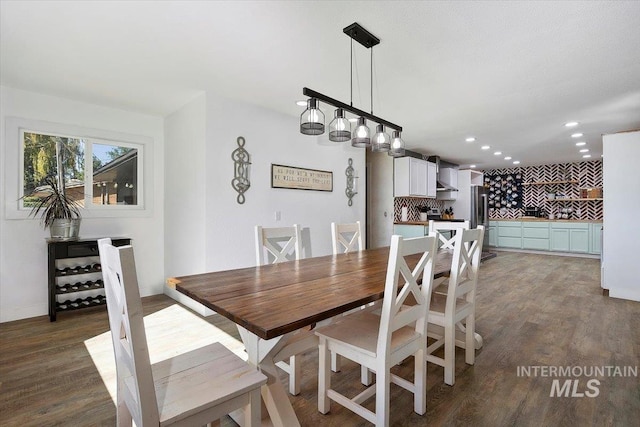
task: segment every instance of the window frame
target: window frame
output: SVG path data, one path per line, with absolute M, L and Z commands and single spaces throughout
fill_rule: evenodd
M 146 183 L 151 175 L 150 166 L 145 159 L 152 158 L 152 145 L 153 139 L 149 137 L 88 128 L 64 124 L 16 118 L 7 118 L 6 122 L 4 162 L 5 178 L 5 210 L 7 219 L 28 219 L 31 208 L 23 206 L 24 176 L 24 132 L 81 139 L 85 141 L 84 154 L 84 170 L 85 176 L 84 183 L 85 193 L 84 198 L 85 206 L 81 208 L 82 216 L 86 218 L 113 217 L 137 217 L 150 215 L 150 192 Z M 93 203 L 93 144 L 111 145 L 137 149 L 137 205 L 122 205 L 116 204 L 102 205 Z

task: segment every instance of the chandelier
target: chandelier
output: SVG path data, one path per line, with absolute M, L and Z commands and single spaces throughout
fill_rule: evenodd
M 300 118 L 300 133 L 307 135 L 322 135 L 325 131 L 325 119 L 324 114 L 319 107 L 320 102 L 336 107 L 333 120 L 329 123 L 329 140 L 336 142 L 345 142 L 351 140 L 351 146 L 364 148 L 371 147 L 372 151 L 385 152 L 394 157 L 403 156 L 405 144 L 401 137 L 402 127 L 373 114 L 373 47 L 379 44 L 380 40 L 356 22 L 342 29 L 344 33 L 351 38 L 351 99 L 349 104 L 340 101 L 308 88 L 303 88 L 303 95 L 309 97 L 306 108 Z M 369 113 L 353 106 L 353 40 L 370 50 L 371 58 L 370 70 L 371 74 L 371 107 Z M 350 121 L 345 117 L 345 112 L 349 112 L 358 117 L 356 126 L 352 131 Z M 371 131 L 367 124 L 367 120 L 377 123 L 375 134 L 371 135 Z M 392 129 L 392 137 L 386 132 L 386 128 Z

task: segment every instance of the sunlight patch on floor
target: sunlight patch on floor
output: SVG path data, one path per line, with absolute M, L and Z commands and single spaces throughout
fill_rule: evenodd
M 149 348 L 150 360 L 152 364 L 215 342 L 219 342 L 245 361 L 248 359 L 242 342 L 215 326 L 209 323 L 178 304 L 175 304 L 144 317 L 146 335 Z M 115 363 L 110 331 L 108 331 L 84 341 L 85 345 L 113 401 L 116 402 L 116 374 Z

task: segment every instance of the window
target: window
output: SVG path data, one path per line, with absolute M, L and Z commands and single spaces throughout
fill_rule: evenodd
M 139 206 L 139 189 L 141 181 L 138 175 L 140 149 L 131 144 L 98 140 L 93 138 L 74 137 L 22 130 L 23 176 L 23 207 L 29 208 L 47 176 L 55 176 L 61 178 L 64 183 L 66 193 L 84 207 L 89 209 L 101 206 L 115 206 L 120 205 Z
M 153 139 L 149 137 L 55 123 L 10 117 L 6 119 L 5 143 L 0 148 L 5 173 L 4 192 L 6 219 L 21 219 L 29 217 L 29 213 L 46 177 L 53 176 L 64 185 L 66 194 L 77 201 L 83 207 L 88 217 L 140 217 L 151 215 L 148 203 L 152 204 L 153 194 L 146 193 L 145 181 L 150 184 L 149 191 L 153 191 L 153 182 L 143 179 L 152 173 L 152 164 L 145 164 L 145 158 L 153 158 Z

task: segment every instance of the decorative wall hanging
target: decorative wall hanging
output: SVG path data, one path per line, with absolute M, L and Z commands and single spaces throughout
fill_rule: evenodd
M 513 174 L 491 175 L 485 175 L 484 182 L 490 187 L 489 202 L 489 208 L 498 209 L 518 209 L 522 208 L 522 174 L 518 172 Z
M 245 198 L 244 194 L 250 187 L 249 174 L 250 156 L 248 152 L 244 149 L 245 141 L 244 137 L 240 136 L 237 139 L 238 148 L 233 151 L 231 157 L 234 162 L 234 177 L 231 184 L 234 190 L 238 192 L 237 203 L 242 204 L 245 202 Z
M 348 206 L 352 206 L 353 203 L 352 198 L 357 194 L 356 187 L 356 183 L 355 181 L 358 177 L 354 175 L 353 161 L 351 157 L 348 160 L 348 166 L 345 171 L 346 177 L 347 177 L 346 182 L 346 186 L 345 193 L 348 199 Z
M 271 166 L 271 188 L 282 188 L 308 190 L 323 191 L 333 192 L 333 173 L 330 171 L 326 171 L 273 164 Z

